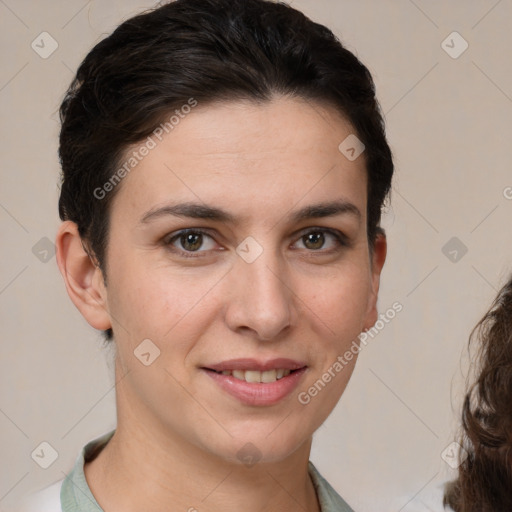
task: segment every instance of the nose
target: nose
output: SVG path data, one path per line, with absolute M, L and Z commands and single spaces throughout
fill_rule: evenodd
M 230 329 L 239 333 L 249 331 L 258 339 L 264 341 L 275 340 L 294 324 L 296 318 L 295 299 L 291 284 L 288 279 L 285 264 L 276 257 L 270 254 L 271 251 L 265 251 L 254 261 L 250 263 L 238 257 L 235 266 L 229 274 L 229 298 L 226 314 L 226 321 Z

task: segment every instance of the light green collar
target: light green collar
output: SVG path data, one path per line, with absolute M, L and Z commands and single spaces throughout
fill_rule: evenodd
M 74 467 L 64 480 L 60 493 L 62 512 L 103 512 L 93 495 L 86 481 L 84 471 L 84 463 L 93 460 L 105 446 L 114 434 L 115 429 L 90 442 L 83 448 L 76 460 Z M 321 512 L 354 512 L 325 479 L 320 474 L 311 461 L 309 461 L 308 466 L 310 475 L 317 494 L 320 505 Z

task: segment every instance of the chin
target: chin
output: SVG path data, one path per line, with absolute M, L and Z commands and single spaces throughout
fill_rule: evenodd
M 217 447 L 216 454 L 231 464 L 240 464 L 249 467 L 257 463 L 276 463 L 284 460 L 306 443 L 309 439 L 297 438 L 297 430 L 292 431 L 285 429 L 277 435 L 268 436 L 272 429 L 259 432 L 254 432 L 251 436 L 246 433 L 234 436 L 228 442 L 229 446 Z M 274 423 L 273 428 L 277 428 Z

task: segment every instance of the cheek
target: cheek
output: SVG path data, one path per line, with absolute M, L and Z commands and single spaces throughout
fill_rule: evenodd
M 308 287 L 304 288 L 304 296 L 309 297 L 303 302 L 317 315 L 319 323 L 323 323 L 337 343 L 351 336 L 357 336 L 363 328 L 367 313 L 370 296 L 370 281 L 368 269 L 354 265 L 350 265 L 342 272 L 335 273 L 329 277 L 325 277 L 316 281 L 313 294 Z
M 317 362 L 302 392 L 300 404 L 309 404 L 304 410 L 319 427 L 335 406 L 345 389 L 354 369 L 359 352 L 359 335 L 363 329 L 367 315 L 370 292 L 370 279 L 368 269 L 357 265 L 349 265 L 346 272 L 339 272 L 329 278 L 320 281 L 321 289 L 314 294 L 310 294 L 309 299 L 311 306 L 309 317 L 314 319 L 319 342 L 323 349 L 315 352 L 314 356 Z
M 155 268 L 149 271 L 146 265 L 119 265 L 112 277 L 108 292 L 109 309 L 117 340 L 128 350 L 133 350 L 143 339 L 150 338 L 162 351 L 172 343 L 173 351 L 177 353 L 188 350 L 189 340 L 194 340 L 211 314 L 208 310 L 208 297 L 219 276 L 208 275 L 203 277 L 183 275 L 169 269 Z

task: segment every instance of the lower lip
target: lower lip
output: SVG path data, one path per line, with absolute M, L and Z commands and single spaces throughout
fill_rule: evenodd
M 263 406 L 269 406 L 277 403 L 288 395 L 298 386 L 299 382 L 306 371 L 307 366 L 291 373 L 287 376 L 270 383 L 249 383 L 244 380 L 237 379 L 231 375 L 224 375 L 211 370 L 201 369 L 205 372 L 226 392 L 246 405 Z

